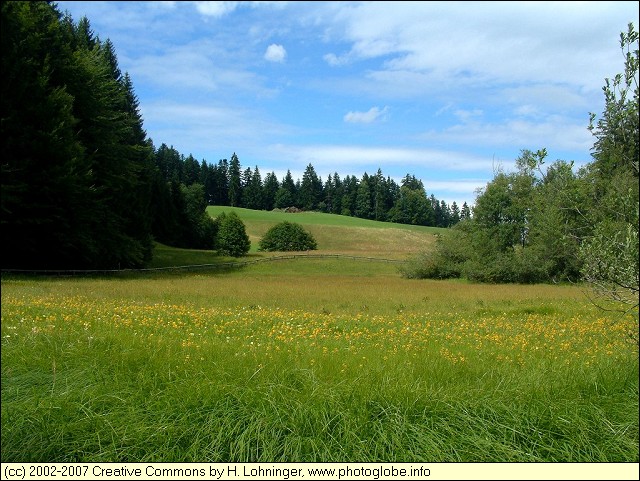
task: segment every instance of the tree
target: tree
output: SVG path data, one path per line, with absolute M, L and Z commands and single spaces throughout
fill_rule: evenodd
M 358 186 L 356 198 L 356 203 L 354 215 L 360 218 L 368 219 L 372 218 L 371 191 L 370 193 L 369 179 L 368 175 L 365 173 Z
M 271 172 L 266 175 L 263 186 L 263 208 L 266 210 L 271 210 L 275 207 L 276 201 L 276 196 L 278 191 L 280 187 L 280 184 L 275 173 Z
M 465 201 L 462 206 L 460 214 L 460 220 L 466 220 L 471 218 L 471 210 L 468 205 L 466 201 Z
M 577 254 L 581 243 L 585 235 L 585 222 L 579 211 L 574 208 L 566 208 L 569 204 L 587 207 L 590 202 L 583 177 L 573 172 L 573 163 L 558 160 L 549 166 L 534 190 L 528 221 L 528 247 L 535 252 L 535 262 L 547 271 L 550 279 L 557 281 L 567 281 L 575 282 L 580 279 L 581 260 Z
M 197 183 L 187 186 L 181 184 L 180 188 L 183 200 L 183 210 L 180 214 L 184 232 L 182 236 L 184 240 L 183 247 L 199 249 L 214 249 L 215 233 L 216 227 L 213 220 L 206 212 L 206 202 L 204 190 L 204 185 Z
M 243 207 L 251 209 L 259 210 L 263 208 L 263 188 L 261 176 L 257 165 L 252 173 L 251 168 L 247 168 L 244 173 L 243 179 L 242 204 Z
M 616 303 L 623 310 L 632 309 L 638 315 L 638 287 L 639 283 L 638 266 L 638 241 L 639 205 L 638 184 L 639 170 L 638 161 L 640 136 L 639 121 L 639 92 L 638 85 L 639 67 L 638 32 L 630 22 L 627 31 L 620 34 L 620 45 L 624 58 L 624 72 L 611 79 L 606 78 L 604 88 L 605 104 L 602 115 L 594 126 L 595 114 L 591 114 L 589 127 L 596 140 L 593 149 L 594 161 L 589 172 L 593 183 L 593 197 L 597 206 L 586 214 L 594 227 L 593 234 L 583 243 L 580 253 L 584 263 L 582 272 L 586 281 L 591 284 L 596 294 Z M 633 336 L 638 340 L 637 330 Z
M 190 154 L 182 163 L 183 167 L 183 171 L 184 177 L 183 183 L 188 186 L 193 184 L 199 182 L 201 173 L 200 163 Z
M 293 180 L 290 170 L 287 170 L 287 173 L 281 184 L 281 185 L 276 193 L 275 207 L 281 209 L 294 206 L 298 206 L 297 198 L 298 198 L 296 186 Z
M 259 250 L 266 251 L 304 251 L 317 249 L 317 243 L 314 237 L 299 224 L 285 221 L 270 228 L 261 240 L 259 244 Z
M 212 184 L 211 201 L 211 205 L 229 205 L 229 198 L 228 194 L 229 190 L 229 184 L 228 173 L 229 167 L 227 159 L 220 159 L 216 166 L 211 167 L 211 180 Z
M 451 225 L 453 225 L 457 224 L 460 220 L 460 210 L 456 202 L 454 201 L 453 200 L 451 207 L 450 212 L 451 210 L 451 217 L 450 222 L 451 220 Z
M 334 207 L 336 192 L 336 187 L 333 179 L 333 175 L 329 174 L 327 179 L 323 187 L 323 191 L 324 197 L 321 203 L 323 208 L 322 207 L 322 211 L 331 213 L 333 211 Z
M 164 143 L 162 143 L 155 153 L 155 163 L 166 182 L 170 182 L 174 181 L 179 182 L 183 182 L 183 161 L 180 154 L 173 146 L 169 147 Z
M 241 174 L 241 168 L 239 160 L 236 154 L 234 153 L 229 164 L 228 173 L 228 195 L 229 205 L 235 207 L 240 205 L 242 195 Z
M 387 220 L 387 214 L 393 204 L 391 196 L 390 186 L 383 176 L 380 167 L 377 171 L 375 176 L 370 177 L 370 183 L 372 183 L 373 191 L 373 218 L 379 221 L 383 221 Z
M 340 214 L 350 216 L 354 215 L 356 208 L 359 180 L 354 176 L 347 175 L 344 179 L 342 185 L 342 190 L 341 209 Z
M 322 184 L 321 180 L 317 175 L 312 165 L 309 163 L 304 172 L 299 192 L 299 199 L 301 208 L 308 210 L 313 210 L 317 208 L 318 204 L 322 198 Z
M 6 261 L 16 267 L 97 268 L 141 267 L 151 258 L 151 224 L 148 220 L 152 180 L 151 145 L 146 140 L 130 78 L 121 74 L 112 44 L 95 37 L 86 18 L 75 24 L 69 16 L 62 17 L 55 5 L 45 2 L 3 2 L 2 7 L 2 226 L 11 245 L 4 249 L 12 254 Z
M 435 211 L 423 188 L 418 187 L 423 183 L 418 184 L 404 183 L 400 188 L 399 197 L 390 212 L 390 220 L 394 222 L 406 224 L 430 226 L 434 225 L 435 219 Z
M 251 245 L 249 238 L 246 232 L 246 228 L 243 222 L 235 212 L 231 211 L 230 213 L 223 213 L 216 218 L 217 224 L 216 248 L 220 254 L 235 257 L 240 257 L 248 253 Z
M 565 236 L 571 236 L 574 226 L 551 194 L 550 190 L 564 185 L 573 186 L 570 166 L 568 173 L 559 166 L 553 170 L 554 174 L 547 179 L 556 178 L 556 183 L 544 185 L 533 175 L 543 163 L 547 151 L 543 149 L 535 152 L 524 149 L 516 160 L 518 171 L 512 173 L 498 172 L 482 191 L 478 192 L 473 218 L 466 214 L 452 229 L 455 234 L 437 243 L 435 253 L 417 260 L 417 265 L 408 270 L 411 276 L 422 276 L 439 278 L 464 276 L 473 281 L 534 283 L 567 276 L 571 272 L 575 272 L 575 267 L 566 259 L 572 256 L 571 244 L 565 243 Z M 444 201 L 439 202 L 432 196 L 431 202 L 443 220 L 450 210 Z M 469 208 L 463 205 L 463 212 Z
M 529 213 L 532 202 L 532 198 L 535 179 L 530 169 L 523 167 L 533 161 L 537 155 L 528 150 L 523 150 L 520 157 L 515 161 L 520 171 L 510 174 L 499 172 L 478 197 L 474 209 L 474 220 L 481 228 L 486 229 L 497 250 L 503 252 L 517 245 L 523 247 L 527 245 L 529 225 Z M 541 162 L 546 153 L 540 150 Z
M 91 230 L 88 224 L 91 214 L 89 209 L 77 209 L 90 194 L 89 185 L 84 181 L 90 169 L 84 159 L 85 148 L 76 134 L 78 121 L 73 112 L 74 98 L 63 85 L 64 79 L 62 74 L 64 65 L 74 63 L 70 37 L 60 26 L 57 14 L 50 6 L 39 2 L 2 2 L 1 81 L 2 189 L 1 220 L 3 232 L 2 267 L 63 267 L 75 257 L 88 259 Z

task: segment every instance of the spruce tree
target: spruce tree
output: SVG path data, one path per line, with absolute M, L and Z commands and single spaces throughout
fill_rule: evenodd
M 228 173 L 228 197 L 230 206 L 240 206 L 242 198 L 241 169 L 239 160 L 236 154 L 234 153 L 229 164 Z

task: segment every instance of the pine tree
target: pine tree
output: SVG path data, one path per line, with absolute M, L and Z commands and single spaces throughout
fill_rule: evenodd
M 278 191 L 280 187 L 280 184 L 275 173 L 271 172 L 266 175 L 265 178 L 263 188 L 263 208 L 270 211 L 275 207 L 276 201 L 276 196 Z
M 1 221 L 3 232 L 2 267 L 33 268 L 63 268 L 71 262 L 84 265 L 91 260 L 90 246 L 92 235 L 89 225 L 92 205 L 85 200 L 91 195 L 89 177 L 90 167 L 84 160 L 85 148 L 76 134 L 78 121 L 73 112 L 74 98 L 65 86 L 65 76 L 74 62 L 69 21 L 61 25 L 58 12 L 49 5 L 39 2 L 1 2 L 1 52 L 2 72 L 1 81 L 2 189 Z
M 322 184 L 321 180 L 317 175 L 314 168 L 311 164 L 308 164 L 303 175 L 303 176 L 299 191 L 299 201 L 302 208 L 306 210 L 312 210 L 316 209 L 322 197 Z
M 370 219 L 372 216 L 371 193 L 370 190 L 368 177 L 365 172 L 362 179 L 359 184 L 357 192 L 356 201 L 356 206 L 354 214 L 357 217 L 366 219 Z
M 299 206 L 296 186 L 293 180 L 290 170 L 289 169 L 282 182 L 281 186 L 276 193 L 275 206 L 277 208 L 283 209 L 288 207 Z
M 242 195 L 241 172 L 241 168 L 239 160 L 236 154 L 234 153 L 231 158 L 228 171 L 228 197 L 230 206 L 240 206 Z
M 256 166 L 252 173 L 250 168 L 246 172 L 248 178 L 247 183 L 243 189 L 243 204 L 246 208 L 258 210 L 263 208 L 263 188 L 261 176 L 258 166 Z

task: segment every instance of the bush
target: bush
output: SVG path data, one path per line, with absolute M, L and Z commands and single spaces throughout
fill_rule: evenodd
M 317 250 L 317 245 L 316 240 L 309 232 L 305 231 L 301 225 L 285 221 L 270 228 L 261 240 L 259 244 L 259 250 L 264 251 L 296 251 Z
M 244 224 L 234 211 L 227 214 L 223 212 L 217 217 L 216 222 L 218 225 L 218 230 L 216 238 L 216 248 L 220 254 L 236 257 L 240 257 L 248 253 L 250 246 L 250 241 L 246 232 L 246 229 Z
M 448 232 L 445 236 L 437 235 L 435 250 L 431 252 L 418 254 L 409 259 L 407 263 L 400 268 L 400 272 L 405 278 L 423 279 L 427 278 L 432 279 L 440 279 L 461 278 L 464 266 L 471 256 L 468 237 L 463 229 L 465 223 L 460 223 L 454 229 L 457 235 L 452 235 L 452 232 Z

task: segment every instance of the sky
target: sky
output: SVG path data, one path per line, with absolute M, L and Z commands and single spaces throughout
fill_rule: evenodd
M 163 144 L 212 165 L 237 153 L 242 169 L 258 167 L 263 178 L 273 171 L 281 181 L 289 169 L 294 179 L 300 179 L 309 163 L 324 183 L 330 175 L 374 175 L 378 170 L 399 183 L 409 173 L 422 181 L 428 194 L 449 203 L 474 205 L 477 194 L 499 171 L 511 172 L 523 150 L 548 149 L 547 164 L 557 160 L 574 161 L 577 168 L 590 162 L 594 138 L 588 128 L 590 112 L 600 115 L 604 108 L 604 81 L 623 71 L 624 60 L 619 37 L 631 21 L 638 28 L 639 2 L 594 1 L 552 2 L 312 2 L 56 1 L 60 11 L 69 13 L 76 22 L 85 15 L 97 37 L 113 42 L 121 71 L 130 75 L 146 131 L 156 148 Z

